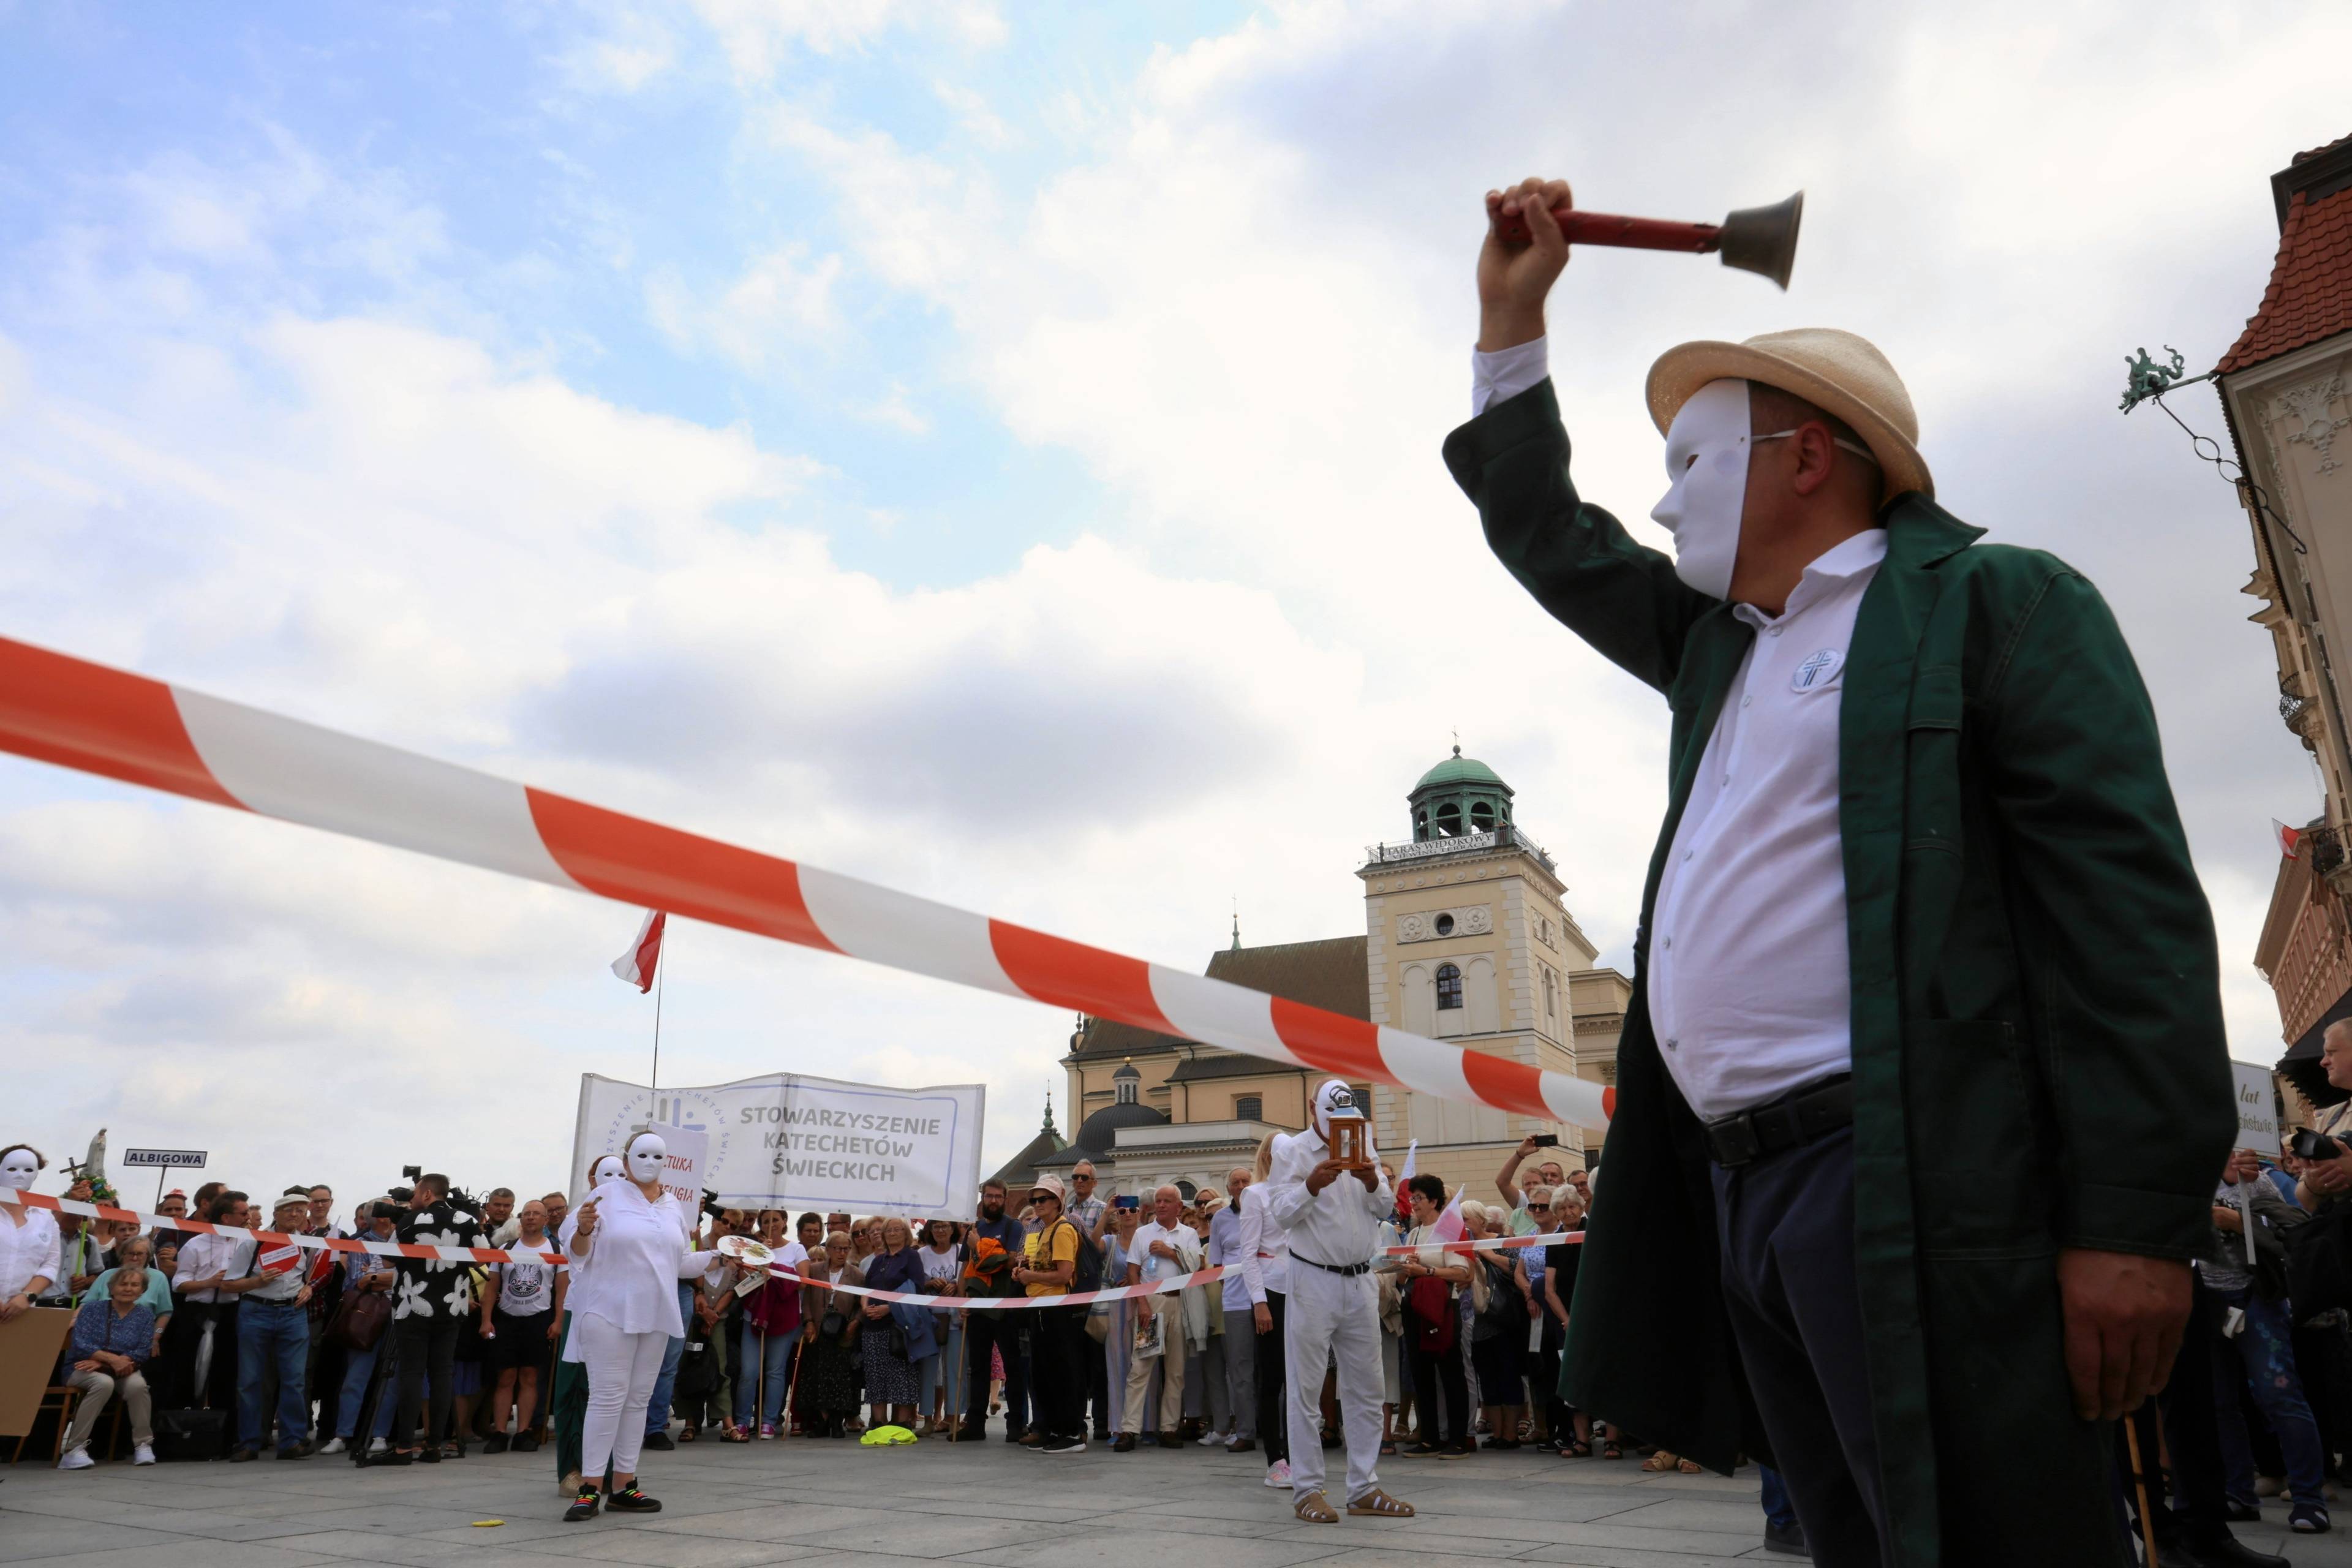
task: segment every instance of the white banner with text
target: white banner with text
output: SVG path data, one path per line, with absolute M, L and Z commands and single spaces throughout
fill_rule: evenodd
M 678 1150 L 677 1133 L 699 1139 L 698 1181 L 725 1205 L 917 1216 L 968 1215 L 977 1196 L 985 1089 L 978 1084 L 903 1089 L 780 1073 L 714 1086 L 648 1088 L 583 1073 L 570 1183 L 579 1188 L 593 1159 L 623 1149 L 635 1130 L 650 1126 Z

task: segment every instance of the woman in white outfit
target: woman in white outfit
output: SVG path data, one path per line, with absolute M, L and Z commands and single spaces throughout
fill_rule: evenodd
M 569 1300 L 574 1320 L 565 1358 L 585 1364 L 590 1383 L 584 1424 L 583 1479 L 564 1521 L 580 1521 L 595 1517 L 601 1498 L 597 1482 L 609 1460 L 614 1474 L 604 1505 L 619 1511 L 658 1512 L 660 1504 L 639 1490 L 635 1474 L 647 1405 L 670 1339 L 684 1335 L 676 1282 L 703 1276 L 718 1254 L 690 1250 L 690 1219 L 681 1205 L 659 1185 L 667 1153 L 659 1135 L 646 1131 L 633 1138 L 624 1154 L 626 1176 L 599 1184 L 572 1217 L 570 1252 L 583 1263 Z
M 0 1204 L 0 1322 L 25 1312 L 58 1279 L 62 1237 L 52 1213 L 19 1203 Z M 30 1192 L 46 1160 L 28 1145 L 17 1144 L 0 1149 L 0 1187 Z

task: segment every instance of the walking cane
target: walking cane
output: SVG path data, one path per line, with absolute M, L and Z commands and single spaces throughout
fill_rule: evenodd
M 2127 1415 L 2123 1421 L 2137 1497 L 2138 1514 L 2145 1546 L 2147 1568 L 2158 1568 L 2158 1560 L 2151 1517 L 2147 1487 L 2144 1473 L 2140 1446 L 2137 1439 L 2136 1423 Z

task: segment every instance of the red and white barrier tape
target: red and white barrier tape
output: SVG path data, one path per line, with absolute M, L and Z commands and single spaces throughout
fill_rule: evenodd
M 551 793 L 41 648 L 0 637 L 0 748 L 29 758 L 793 942 L 1337 1075 L 1577 1126 L 1605 1127 L 1613 1109 L 1614 1089 L 1068 941 L 814 868 L 666 827 Z
M 184 1217 L 147 1214 L 0 1186 L 0 1201 L 91 1217 L 268 1244 L 415 1259 L 474 1263 L 528 1262 L 563 1263 L 568 1260 L 559 1252 L 459 1247 L 279 1233 L 219 1225 Z M 1218 1266 L 1169 1280 L 1051 1297 L 972 1297 L 911 1293 L 818 1280 L 803 1281 L 838 1293 L 936 1309 L 1013 1310 L 1077 1305 L 1173 1292 L 1223 1279 L 1226 1268 Z M 1385 1256 L 1406 1256 L 1436 1248 L 1459 1255 L 1491 1249 L 1580 1243 L 1582 1233 L 1552 1234 L 1391 1247 L 1381 1249 Z
M 970 1308 L 993 1310 L 1065 1307 L 1172 1293 L 1223 1279 L 1228 1266 L 1216 1266 L 1177 1278 L 1139 1285 L 1044 1297 L 983 1298 L 919 1294 L 814 1280 L 805 1282 L 844 1294 L 933 1309 Z M 1433 1250 L 1463 1255 L 1492 1249 L 1582 1243 L 1582 1232 L 1395 1246 L 1379 1249 L 1382 1256 L 1415 1255 Z
M 146 1214 L 37 1193 L 0 1187 L 0 1203 L 13 1203 L 116 1222 L 130 1221 L 148 1229 L 160 1228 L 198 1234 L 209 1234 L 278 1246 L 291 1244 L 304 1247 L 404 1258 L 480 1263 L 520 1262 L 564 1263 L 564 1256 L 554 1249 L 542 1252 L 408 1244 L 347 1237 L 321 1237 L 220 1225 L 189 1217 Z

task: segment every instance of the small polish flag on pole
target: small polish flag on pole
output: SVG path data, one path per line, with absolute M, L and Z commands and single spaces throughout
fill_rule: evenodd
M 2302 835 L 2301 831 L 2275 819 L 2271 819 L 2284 858 L 2287 859 L 2299 859 L 2299 841 Z
M 637 987 L 642 994 L 650 990 L 655 982 L 666 925 L 666 911 L 648 910 L 635 940 L 628 950 L 609 965 L 615 975 Z

